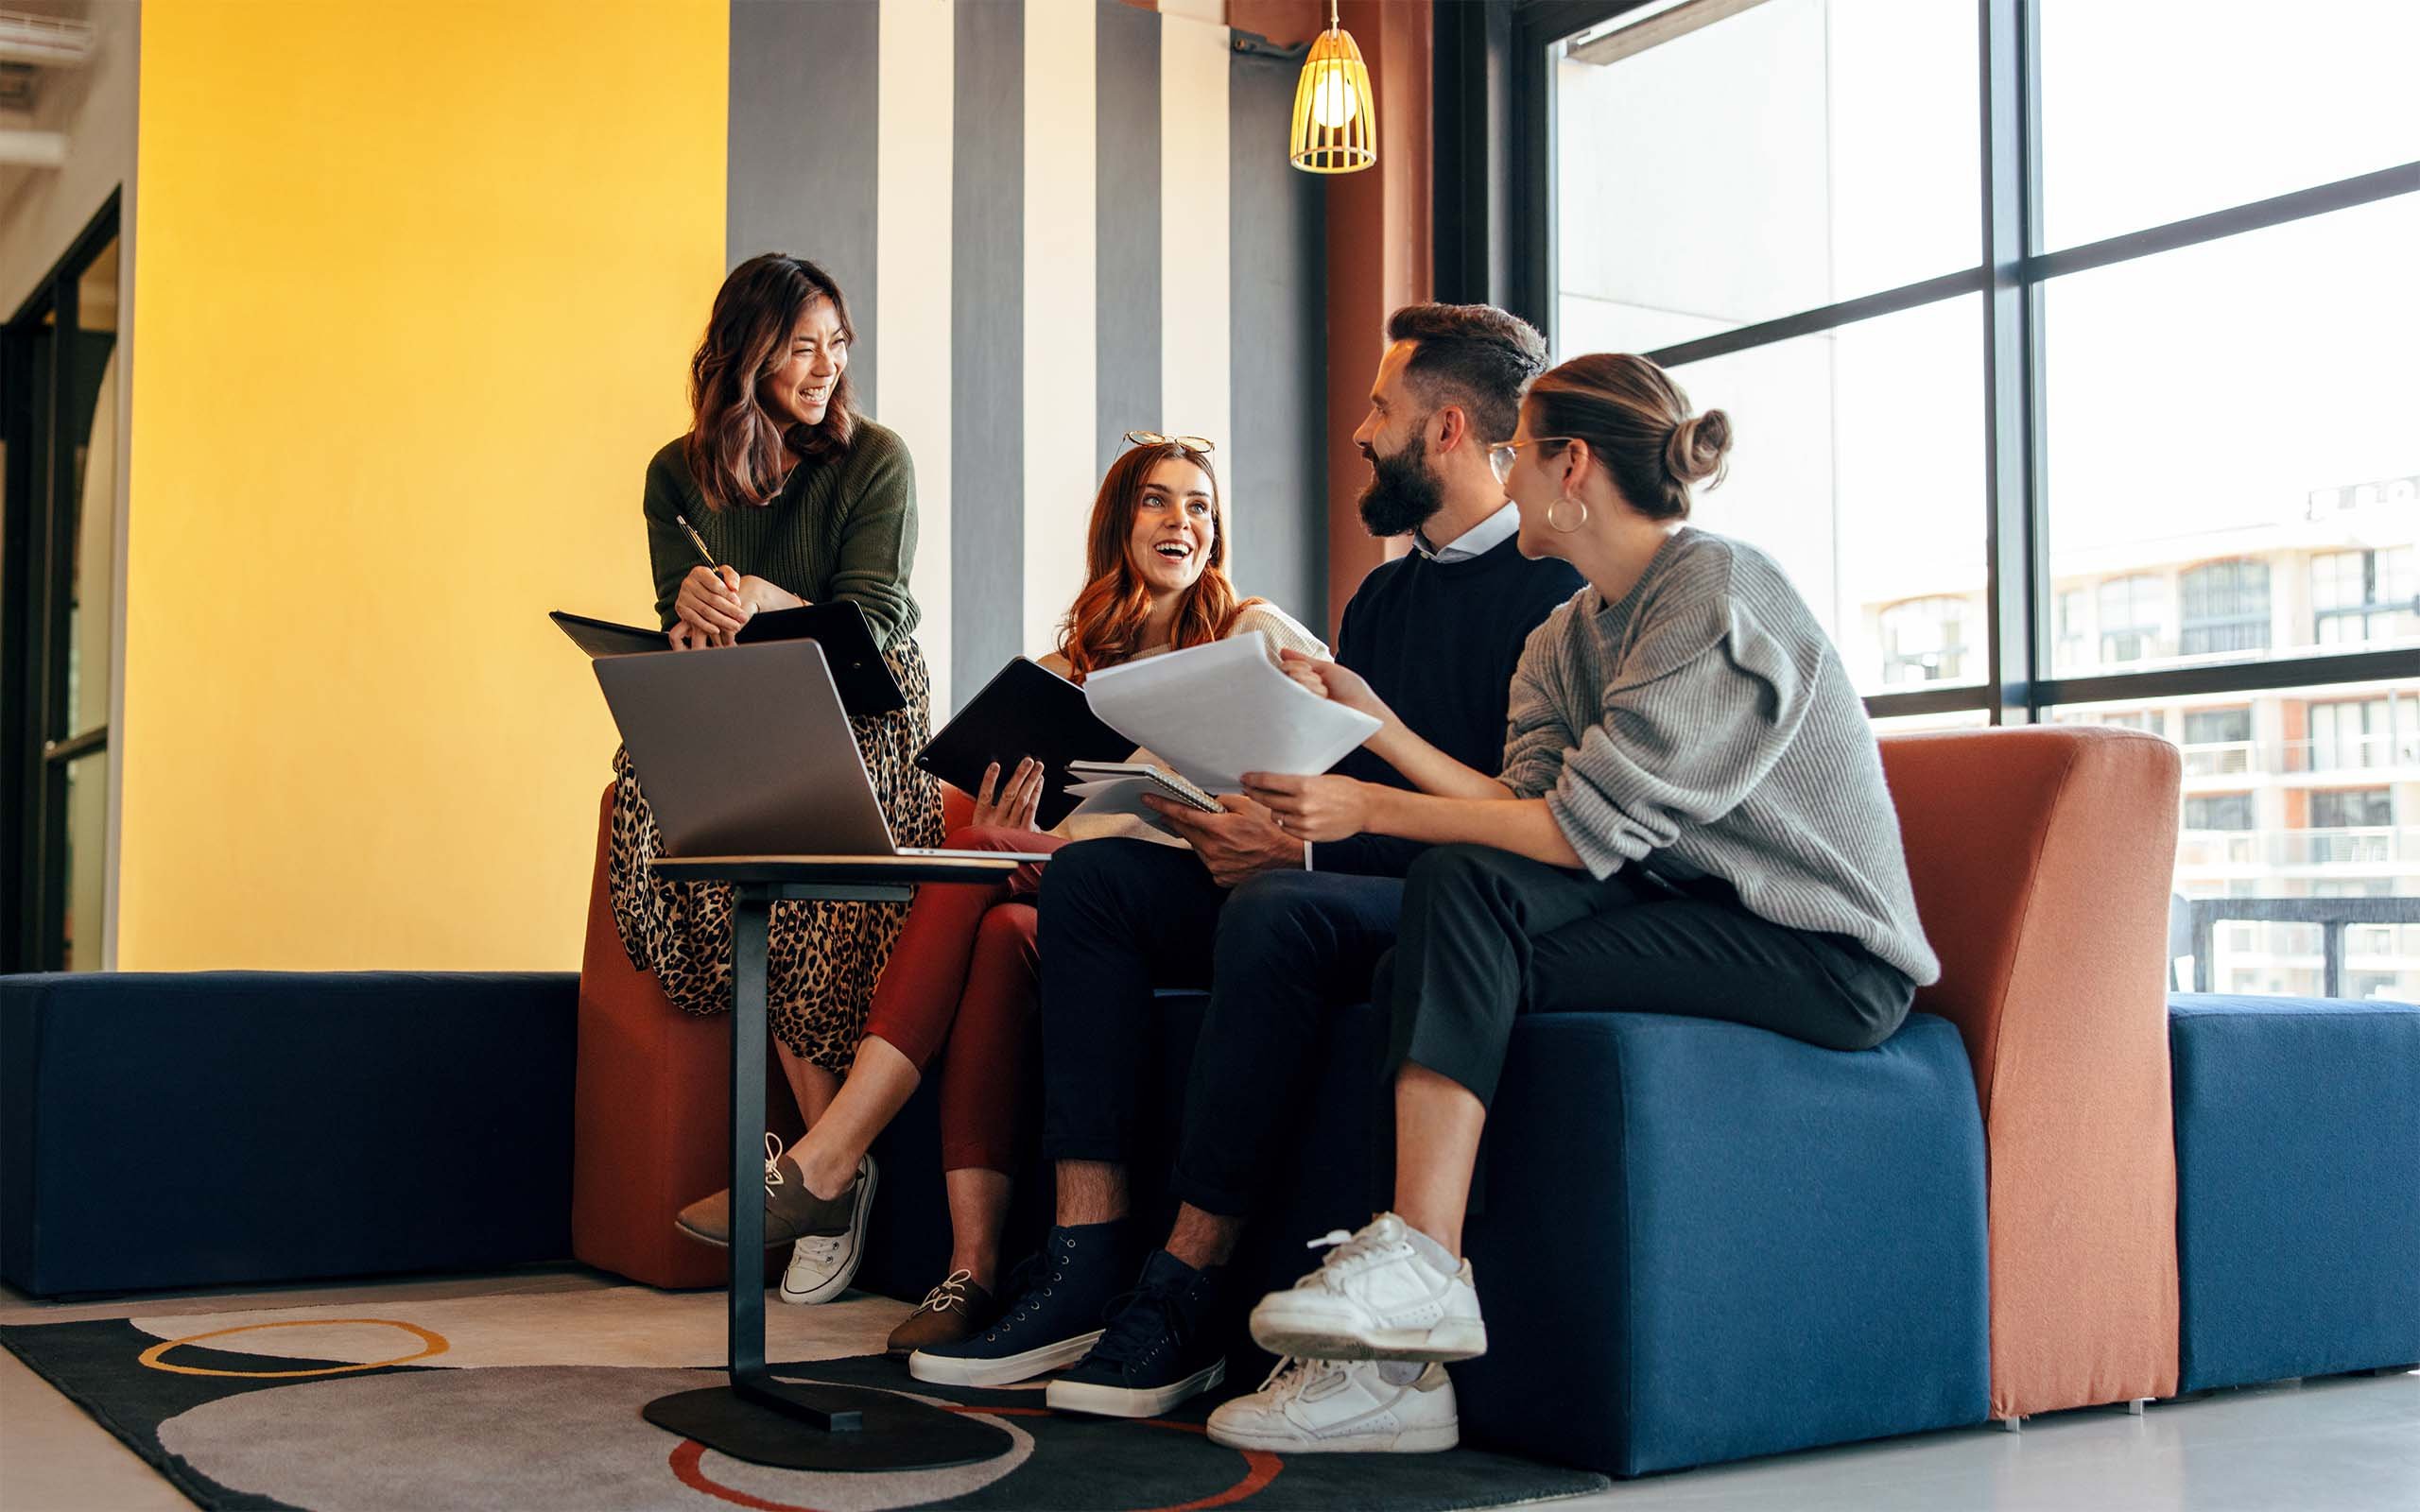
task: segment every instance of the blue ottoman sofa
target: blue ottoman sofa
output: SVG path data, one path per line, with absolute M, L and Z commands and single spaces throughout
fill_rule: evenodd
M 31 975 L 0 978 L 0 1276 L 33 1295 L 108 1293 L 431 1269 L 492 1269 L 568 1256 L 572 1091 L 577 978 L 570 974 L 213 972 Z
M 2420 1005 L 2179 993 L 2170 1000 L 2182 1299 L 2182 1390 L 2192 1391 L 2420 1363 Z
M 1625 1475 L 1982 1420 L 1989 1388 L 1982 1133 L 1971 1072 L 1956 1028 L 1922 1014 L 1876 1051 L 1844 1055 L 1715 1021 L 1611 1013 L 1536 1016 L 1519 1024 L 1482 1156 L 1484 1190 L 1467 1242 L 1490 1321 L 1491 1353 L 1455 1368 L 1467 1441 Z M 1314 1267 L 1305 1241 L 1368 1221 L 1380 1174 L 1378 1079 L 1386 1025 L 1375 1008 L 1360 1004 L 1335 1014 L 1319 1090 L 1300 1112 L 1302 1130 L 1326 1157 L 1278 1186 L 1233 1265 L 1243 1302 Z M 910 1298 L 941 1277 L 948 1243 L 930 1082 L 875 1146 L 884 1176 L 859 1285 Z M 1205 997 L 1161 993 L 1156 1149 L 1137 1163 L 1135 1207 L 1147 1226 L 1164 1226 L 1173 1208 L 1150 1183 L 1167 1172 Z M 1041 1198 L 1021 1202 L 1010 1253 L 1029 1249 L 1048 1215 Z M 1270 1364 L 1238 1332 L 1230 1349 L 1231 1379 Z M 1024 1191 L 1047 1194 L 1047 1173 L 1028 1165 Z

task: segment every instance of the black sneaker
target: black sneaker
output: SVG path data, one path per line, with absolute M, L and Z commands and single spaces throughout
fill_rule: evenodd
M 909 1356 L 909 1373 L 917 1380 L 959 1386 L 991 1387 L 1013 1383 L 1066 1366 L 1084 1357 L 1101 1336 L 1102 1317 L 1129 1262 L 1123 1224 L 1112 1223 L 1051 1228 L 1043 1249 L 1021 1263 L 1004 1283 L 997 1318 L 982 1332 L 959 1341 L 918 1349 Z
M 1046 1402 L 1054 1409 L 1122 1418 L 1151 1418 L 1222 1382 L 1224 1358 L 1215 1350 L 1211 1314 L 1219 1284 L 1220 1269 L 1195 1270 L 1162 1249 L 1149 1257 L 1137 1286 L 1114 1301 L 1098 1342 L 1078 1366 L 1048 1384 Z

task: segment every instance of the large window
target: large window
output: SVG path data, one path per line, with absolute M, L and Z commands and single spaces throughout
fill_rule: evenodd
M 1637 350 L 1665 365 L 1699 406 L 1727 409 L 1737 437 L 1731 482 L 1700 500 L 1698 523 L 1752 541 L 1781 560 L 1830 630 L 1877 720 L 2135 720 L 2186 747 L 2189 829 L 2176 886 L 2188 897 L 2420 895 L 2420 834 L 2379 815 L 2420 816 L 2420 755 L 2379 701 L 2411 700 L 2420 643 L 2420 112 L 2410 108 L 2410 59 L 2420 55 L 2420 4 L 2180 6 L 2150 0 L 1512 0 L 1508 162 L 1526 169 L 1494 246 L 1503 261 L 1447 297 L 1497 299 L 1547 325 L 1555 355 Z M 2304 978 L 2286 945 L 2243 986 Z M 2369 965 L 2420 994 L 2420 960 Z M 2329 797 L 2351 771 L 2393 801 Z

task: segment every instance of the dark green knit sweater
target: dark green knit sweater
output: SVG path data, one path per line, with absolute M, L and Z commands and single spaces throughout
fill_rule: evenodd
M 660 625 L 669 630 L 680 583 L 700 559 L 675 522 L 683 515 L 723 564 L 769 581 L 814 604 L 849 600 L 861 606 L 877 646 L 885 650 L 912 633 L 921 616 L 908 586 L 918 536 L 912 461 L 897 434 L 861 418 L 849 451 L 837 458 L 801 460 L 781 491 L 766 505 L 714 511 L 705 505 L 676 438 L 659 451 L 648 465 L 644 507 Z

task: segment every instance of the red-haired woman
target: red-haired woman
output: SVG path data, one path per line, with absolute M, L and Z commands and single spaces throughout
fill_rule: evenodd
M 879 987 L 856 1062 L 826 1113 L 784 1159 L 790 1177 L 816 1194 L 839 1192 L 935 1059 L 940 1059 L 942 1155 L 954 1238 L 948 1274 L 890 1340 L 894 1355 L 954 1341 L 988 1324 L 1033 1038 L 1035 919 L 1029 873 L 1011 885 L 921 888 Z M 1239 634 L 1262 632 L 1276 650 L 1319 647 L 1315 635 L 1271 605 L 1239 598 L 1229 577 L 1222 505 L 1206 441 L 1136 432 L 1101 484 L 1087 530 L 1088 579 L 1063 624 L 1058 650 L 1042 664 L 1077 681 L 1095 670 Z M 1115 832 L 1070 819 L 1050 834 L 1033 831 L 1043 775 L 1030 762 L 987 779 L 971 826 L 947 837 L 950 848 L 1049 851 L 1070 839 Z M 1165 840 L 1132 819 L 1115 822 Z
M 723 282 L 692 367 L 692 427 L 655 455 L 647 470 L 644 508 L 660 619 L 676 649 L 727 645 L 754 613 L 810 603 L 856 602 L 908 701 L 900 712 L 853 722 L 863 761 L 900 845 L 933 846 L 942 837 L 939 786 L 912 762 L 928 738 L 928 671 L 912 635 L 920 611 L 907 586 L 918 533 L 912 464 L 899 437 L 857 413 L 846 368 L 854 332 L 840 288 L 812 262 L 771 253 L 744 262 Z M 856 1052 L 875 987 L 907 911 L 902 905 L 782 902 L 774 906 L 769 951 L 769 1016 L 782 1063 L 809 1125 L 821 1120 Z M 634 965 L 653 971 L 669 1000 L 689 1014 L 717 1014 L 731 1005 L 732 909 L 727 885 L 658 883 L 648 869 L 662 842 L 627 752 L 618 752 L 608 885 L 619 934 Z M 768 1232 L 794 1245 L 790 1275 L 820 1271 L 832 1242 L 797 1238 L 809 1228 L 828 1228 L 836 1211 L 859 1228 L 873 1187 L 872 1172 L 850 1176 L 813 1222 L 789 1210 Z M 683 1211 L 683 1228 L 715 1243 L 728 1230 L 728 1197 Z M 703 566 L 679 522 L 686 519 L 721 565 Z

